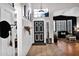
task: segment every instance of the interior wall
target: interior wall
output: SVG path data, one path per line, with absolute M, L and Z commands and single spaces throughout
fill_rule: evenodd
M 33 31 L 32 26 L 32 22 L 31 21 L 26 18 L 28 17 L 24 17 L 24 6 L 25 4 L 20 3 L 22 4 L 17 4 L 16 2 L 15 7 L 15 11 L 17 12 L 15 12 L 17 15 L 17 19 L 16 17 L 17 23 L 17 30 L 18 44 L 18 54 L 19 56 L 23 56 L 27 55 L 28 52 L 31 47 L 33 42 L 32 35 L 32 29 Z M 28 26 L 30 27 L 30 30 L 31 34 L 29 35 L 28 31 L 23 27 Z M 27 8 L 27 3 L 26 6 Z
M 23 23 L 22 28 L 22 55 L 27 55 L 28 52 L 31 47 L 33 42 L 32 33 L 32 22 L 26 19 L 23 19 L 22 22 Z M 30 27 L 30 33 L 23 27 L 28 27 L 26 26 Z
M 17 41 L 18 45 L 17 48 L 18 52 L 18 56 L 22 56 L 22 13 L 21 4 L 15 3 L 15 12 L 17 15 L 16 19 L 17 23 L 17 37 L 18 43 Z
M 10 25 L 14 23 L 14 18 L 13 17 L 14 17 L 14 14 L 13 14 L 14 11 L 10 5 L 6 3 L 6 4 L 0 4 L 0 23 L 1 21 L 7 21 Z M 0 37 L 0 52 L 2 52 L 0 53 L 1 56 L 12 56 L 15 55 L 15 52 L 14 51 L 15 51 L 15 48 L 14 47 L 12 47 L 9 45 L 10 44 L 10 33 L 9 36 L 7 38 L 2 38 Z M 12 36 L 12 40 L 14 40 L 14 37 Z M 15 32 L 13 31 L 12 33 L 14 34 Z M 12 42 L 13 42 L 13 41 Z
M 48 20 L 53 20 L 53 23 L 52 27 L 53 29 L 53 33 L 55 29 L 54 25 L 53 27 L 54 24 L 55 25 L 54 23 L 53 16 L 60 14 L 64 13 L 63 12 L 63 11 L 67 11 L 72 8 L 75 7 L 79 7 L 79 3 L 42 3 L 42 8 L 48 8 L 49 10 L 49 18 L 46 18 L 47 20 L 50 19 Z M 34 9 L 40 9 L 41 5 L 41 3 L 32 3 L 31 5 L 32 9 L 32 13 Z M 72 9 L 71 12 L 73 13 Z M 71 13 L 66 13 L 69 14 Z M 50 34 L 51 34 L 51 33 L 50 32 Z M 53 36 L 53 35 L 52 34 L 52 36 Z
M 28 52 L 32 44 L 35 41 L 33 40 L 33 30 L 35 29 L 32 27 L 32 36 L 31 35 L 29 35 L 28 31 L 25 30 L 24 27 L 25 26 L 28 25 L 29 26 L 33 25 L 33 24 L 29 25 L 30 22 L 29 21 L 22 20 L 23 18 L 22 17 L 24 16 L 22 15 L 23 13 L 19 13 L 19 12 L 23 12 L 23 10 L 21 8 L 24 8 L 20 5 L 19 7 L 16 7 L 16 9 L 18 9 L 19 11 L 18 11 L 18 14 L 19 15 L 17 19 L 18 22 L 18 31 L 17 34 L 18 34 L 18 40 L 19 40 L 19 44 L 18 45 L 20 46 L 18 47 L 19 48 L 19 53 L 22 53 L 18 55 L 26 55 Z M 46 4 L 46 3 L 44 3 L 42 4 L 42 8 L 48 8 L 49 9 L 49 17 L 48 18 L 45 18 L 45 21 L 50 20 L 50 33 L 49 33 L 50 35 L 49 36 L 50 36 L 50 39 L 52 37 L 53 38 L 53 32 L 54 30 L 53 30 L 55 27 L 54 27 L 54 23 L 53 23 L 53 12 L 55 12 L 56 10 L 67 9 L 67 8 L 72 8 L 72 7 L 79 7 L 79 4 L 73 4 L 72 3 L 70 4 L 68 3 L 67 5 L 66 3 L 63 4 L 64 3 L 60 4 L 60 3 L 57 3 L 57 4 L 56 3 L 52 3 L 52 4 L 51 3 L 48 3 Z M 35 3 L 33 4 L 32 2 L 31 7 L 32 8 L 32 13 L 34 9 L 38 9 L 39 8 L 40 9 L 40 6 L 41 4 L 40 3 Z M 18 21 L 18 19 L 20 20 Z M 23 25 L 26 24 L 26 25 Z M 19 8 L 20 8 L 20 9 Z M 32 16 L 33 16 L 33 15 Z M 33 19 L 33 18 L 32 18 Z M 27 19 L 26 19 L 27 20 Z M 51 22 L 52 21 L 52 22 Z M 25 22 L 25 23 L 24 23 Z

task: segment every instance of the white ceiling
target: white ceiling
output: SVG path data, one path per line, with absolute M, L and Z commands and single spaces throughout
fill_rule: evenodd
M 79 3 L 42 3 L 42 8 L 48 8 L 51 16 L 62 15 L 75 16 L 79 16 Z M 32 3 L 31 6 L 32 9 L 39 9 L 41 5 L 41 3 Z

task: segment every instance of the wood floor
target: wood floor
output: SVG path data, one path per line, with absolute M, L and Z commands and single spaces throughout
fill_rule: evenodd
M 28 56 L 79 56 L 79 42 L 75 41 L 69 41 L 64 39 L 60 39 L 60 41 L 59 39 L 57 45 L 53 43 L 53 44 L 39 45 L 32 45 L 32 46 L 27 55 Z

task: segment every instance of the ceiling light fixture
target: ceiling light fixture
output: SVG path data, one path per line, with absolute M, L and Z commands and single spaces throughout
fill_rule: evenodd
M 44 12 L 44 10 L 42 8 L 42 0 L 41 3 L 39 12 Z

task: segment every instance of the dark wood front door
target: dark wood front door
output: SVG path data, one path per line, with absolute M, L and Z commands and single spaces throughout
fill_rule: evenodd
M 44 43 L 44 21 L 34 21 L 34 42 L 36 43 L 40 43 L 38 44 L 43 43 Z

